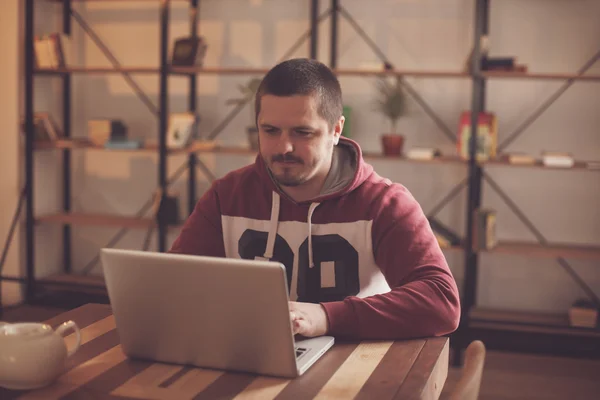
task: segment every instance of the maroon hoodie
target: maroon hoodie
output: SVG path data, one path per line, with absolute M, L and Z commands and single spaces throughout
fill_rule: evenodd
M 369 164 L 365 163 L 358 143 L 342 137 L 334 152 L 332 166 L 320 196 L 310 201 L 295 203 L 274 182 L 262 158 L 257 156 L 255 163 L 230 173 L 215 182 L 199 201 L 170 250 L 177 253 L 248 259 L 269 259 L 281 262 L 286 267 L 290 299 L 303 302 L 321 303 L 325 308 L 329 323 L 329 334 L 338 337 L 361 339 L 397 339 L 444 335 L 456 330 L 460 314 L 459 295 L 455 281 L 425 215 L 417 202 L 405 187 L 377 175 Z

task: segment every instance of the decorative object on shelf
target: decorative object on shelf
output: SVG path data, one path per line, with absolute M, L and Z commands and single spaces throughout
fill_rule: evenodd
M 598 316 L 600 307 L 589 300 L 579 299 L 571 306 L 568 313 L 569 315 L 569 324 L 574 327 L 597 328 L 599 323 Z
M 127 137 L 127 127 L 121 120 L 99 119 L 88 120 L 88 137 L 91 143 L 98 146 L 104 146 L 109 141 L 124 141 Z
M 343 129 L 341 135 L 345 137 L 350 138 L 351 136 L 351 124 L 352 108 L 349 106 L 345 105 L 344 107 L 343 105 L 343 115 L 345 118 Z
M 247 126 L 246 131 L 249 145 L 251 150 L 258 150 L 259 147 L 258 142 L 258 130 L 255 119 L 256 119 L 255 105 L 254 101 L 256 93 L 262 81 L 262 78 L 252 78 L 244 85 L 238 85 L 238 88 L 243 97 L 235 98 L 226 100 L 225 104 L 230 105 L 243 105 L 250 102 L 250 110 L 252 125 Z
M 488 112 L 480 112 L 478 120 L 476 152 L 476 160 L 483 161 L 496 157 L 497 149 L 497 139 L 498 135 L 497 128 L 497 119 L 494 113 Z M 458 132 L 457 141 L 457 148 L 459 156 L 464 159 L 469 159 L 469 143 L 471 135 L 471 111 L 464 111 L 461 115 Z
M 434 148 L 419 147 L 415 147 L 410 149 L 407 153 L 407 158 L 411 159 L 420 160 L 431 160 L 442 155 L 440 149 Z
M 387 77 L 377 79 L 377 86 L 378 96 L 375 100 L 375 109 L 380 112 L 389 119 L 391 126 L 391 132 L 382 134 L 381 139 L 382 141 L 383 151 L 386 156 L 401 156 L 405 139 L 402 134 L 397 133 L 397 125 L 399 118 L 406 114 L 406 97 L 403 86 L 402 75 L 395 75 L 395 83 L 390 83 Z
M 169 116 L 169 124 L 167 132 L 167 147 L 172 149 L 185 148 L 196 136 L 198 117 L 196 114 L 189 112 L 184 112 L 182 113 L 171 113 Z
M 570 153 L 562 152 L 542 152 L 542 161 L 544 165 L 548 167 L 563 168 L 570 168 L 574 166 L 574 159 Z
M 474 250 L 488 250 L 493 248 L 497 245 L 496 224 L 496 211 L 491 209 L 477 209 L 475 212 L 475 217 L 474 221 L 475 225 L 474 229 L 475 233 L 473 237 L 474 241 L 473 246 Z
M 441 248 L 446 248 L 454 246 L 461 246 L 462 240 L 459 235 L 443 224 L 440 221 L 433 217 L 427 217 L 433 232 L 439 243 Z
M 174 43 L 171 66 L 202 66 L 204 61 L 205 56 L 207 49 L 207 44 L 203 36 L 197 36 L 195 37 L 183 37 L 176 39 Z
M 34 60 L 36 68 L 50 69 L 63 68 L 69 65 L 70 54 L 69 56 L 70 41 L 69 38 L 66 34 L 56 32 L 40 36 L 35 36 L 34 41 Z

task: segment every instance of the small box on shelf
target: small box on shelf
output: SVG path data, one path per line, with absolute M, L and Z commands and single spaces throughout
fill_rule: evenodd
M 590 301 L 586 300 L 580 299 L 573 304 L 569 310 L 569 321 L 570 325 L 574 327 L 593 328 L 598 328 L 598 321 L 599 307 Z

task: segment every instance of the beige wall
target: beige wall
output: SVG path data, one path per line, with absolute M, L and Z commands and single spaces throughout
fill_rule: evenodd
M 20 95 L 19 91 L 20 51 L 18 44 L 19 30 L 19 0 L 3 0 L 0 4 L 0 70 L 0 129 L 2 140 L 0 156 L 0 252 L 3 247 L 8 233 L 15 209 L 18 203 L 20 188 L 19 174 L 21 163 L 20 144 L 18 132 L 19 126 L 19 115 Z M 2 274 L 15 276 L 19 274 L 21 257 L 19 256 L 20 230 L 17 230 Z M 2 283 L 2 301 L 4 305 L 16 302 L 20 299 L 19 286 L 15 284 Z
M 342 3 L 398 68 L 455 71 L 462 67 L 472 42 L 473 0 L 382 1 L 346 0 Z M 491 51 L 493 55 L 515 55 L 534 72 L 574 72 L 598 50 L 600 2 L 594 0 L 552 1 L 505 0 L 491 3 Z M 272 0 L 225 0 L 202 2 L 200 31 L 209 42 L 206 66 L 262 66 L 274 64 L 308 27 L 308 2 Z M 600 218 L 597 205 L 600 192 L 597 173 L 496 168 L 488 170 L 550 241 L 600 244 Z M 79 211 L 130 215 L 136 212 L 156 187 L 156 155 L 74 152 L 74 208 Z M 506 255 L 483 255 L 478 298 L 480 305 L 537 310 L 564 310 L 582 293 L 553 260 Z M 539 156 L 543 150 L 569 151 L 581 159 L 600 159 L 600 120 L 598 83 L 576 83 L 511 146 L 509 151 L 524 151 Z M 79 3 L 75 6 L 124 66 L 156 66 L 158 62 L 158 3 L 133 2 Z M 85 135 L 85 121 L 90 118 L 123 118 L 133 137 L 156 138 L 157 122 L 119 75 L 77 75 L 74 79 L 74 135 Z M 563 83 L 558 81 L 493 80 L 488 85 L 488 109 L 498 114 L 501 139 L 512 132 Z M 428 211 L 453 187 L 465 177 L 465 168 L 453 165 L 428 165 L 379 161 L 372 163 L 379 173 L 406 185 Z M 352 135 L 368 151 L 380 151 L 379 134 L 389 127 L 380 115 L 372 111 L 374 79 L 346 77 L 341 79 L 346 104 L 353 106 Z M 470 81 L 461 79 L 409 79 L 412 84 L 452 130 L 457 127 L 460 112 L 470 107 Z M 198 96 L 202 130 L 208 132 L 222 120 L 230 109 L 224 100 L 237 95 L 236 84 L 245 82 L 245 76 L 200 76 Z M 398 127 L 407 136 L 407 146 L 436 146 L 451 154 L 455 147 L 416 104 Z M 53 211 L 59 206 L 59 165 L 52 154 L 37 155 L 36 211 Z M 345 20 L 340 17 L 339 66 L 351 68 L 372 65 L 379 60 Z M 81 269 L 118 230 L 110 228 L 78 227 L 74 229 L 74 269 Z M 484 205 L 498 210 L 498 233 L 501 240 L 535 240 L 488 185 L 484 185 Z M 39 267 L 44 274 L 60 267 L 56 229 L 44 226 L 37 229 Z M 85 33 L 74 24 L 73 54 L 76 65 L 105 66 L 110 64 Z M 202 160 L 220 176 L 251 161 L 251 157 L 202 155 Z M 243 144 L 249 113 L 244 110 L 218 138 L 223 144 Z M 442 220 L 462 233 L 466 196 L 464 192 L 440 214 Z M 36 108 L 53 110 L 59 91 L 46 79 L 36 79 Z M 185 79 L 178 76 L 170 79 L 170 111 L 185 111 L 187 95 Z M 189 21 L 184 3 L 173 3 L 171 38 L 187 34 Z M 596 261 L 573 261 L 575 269 L 600 293 L 600 280 Z M 157 75 L 136 75 L 132 76 L 157 105 L 159 83 Z M 320 24 L 320 60 L 329 61 L 329 21 Z M 117 246 L 124 248 L 141 248 L 145 232 L 131 231 Z M 456 278 L 463 279 L 462 254 L 447 253 Z M 169 158 L 169 174 L 186 161 L 182 156 Z M 185 176 L 175 184 L 185 205 Z M 292 56 L 308 56 L 308 44 L 304 45 Z M 45 7 L 46 16 L 57 15 L 59 8 Z M 199 174 L 199 192 L 207 186 Z M 47 22 L 48 29 L 58 29 L 58 25 Z M 386 7 L 373 7 L 377 1 Z M 8 95 L 2 101 L 13 103 Z

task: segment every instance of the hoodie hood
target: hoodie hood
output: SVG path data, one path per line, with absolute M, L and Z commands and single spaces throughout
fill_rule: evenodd
M 354 190 L 367 180 L 373 172 L 373 168 L 364 162 L 360 146 L 352 140 L 341 136 L 338 143 L 334 148 L 331 167 L 320 194 L 315 198 L 297 204 L 302 205 L 309 204 L 307 217 L 308 231 L 308 247 L 310 268 L 314 267 L 312 239 L 312 216 L 316 208 L 322 203 L 342 196 Z M 263 258 L 267 260 L 272 259 L 277 231 L 281 196 L 289 198 L 276 183 L 260 154 L 256 157 L 256 166 L 261 177 L 268 183 L 272 193 L 272 200 L 271 213 L 267 243 Z

